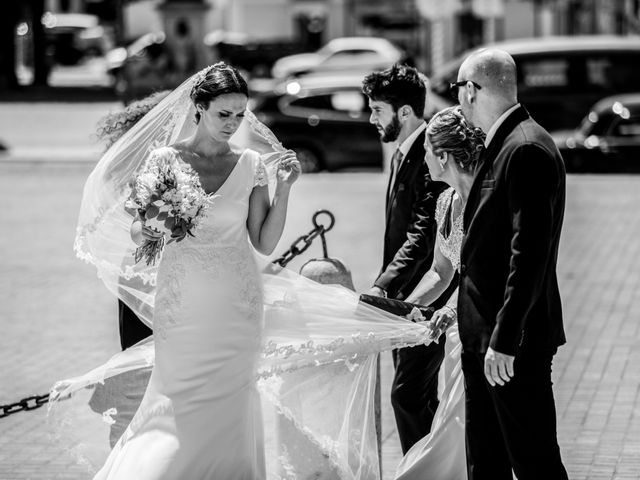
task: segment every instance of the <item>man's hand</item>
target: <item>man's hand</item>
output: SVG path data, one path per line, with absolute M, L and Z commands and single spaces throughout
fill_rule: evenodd
M 368 295 L 386 298 L 387 296 L 386 292 L 381 288 L 377 286 L 373 286 L 367 293 Z
M 513 366 L 515 357 L 510 355 L 503 354 L 496 351 L 489 347 L 485 356 L 484 369 L 485 376 L 490 385 L 494 387 L 497 385 L 503 386 L 507 382 L 514 376 L 514 370 Z

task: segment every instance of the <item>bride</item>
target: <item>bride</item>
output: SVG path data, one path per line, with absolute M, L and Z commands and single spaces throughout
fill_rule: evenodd
M 240 126 L 248 101 L 248 85 L 233 67 L 219 65 L 208 70 L 193 85 L 190 96 L 196 108 L 196 132 L 186 139 L 151 152 L 149 162 L 175 162 L 196 171 L 205 192 L 216 196 L 212 210 L 187 244 L 175 242 L 166 246 L 158 272 L 154 314 L 155 366 L 138 412 L 95 479 L 140 478 L 180 478 L 187 471 L 192 478 L 228 478 L 253 479 L 264 477 L 264 463 L 260 453 L 260 414 L 254 372 L 261 341 L 262 303 L 258 272 L 250 250 L 250 243 L 260 253 L 271 254 L 283 231 L 290 188 L 299 176 L 300 166 L 292 152 L 283 154 L 278 163 L 275 197 L 270 205 L 267 187 L 266 169 L 258 153 L 249 149 L 233 151 L 228 141 Z M 152 239 L 157 235 L 138 218 L 132 224 L 132 236 L 138 245 L 144 237 Z
M 320 478 L 324 475 L 359 480 L 380 478 L 372 404 L 378 352 L 428 342 L 429 328 L 359 303 L 357 294 L 337 286 L 321 286 L 285 270 L 261 274 L 253 250 L 267 255 L 274 249 L 283 231 L 290 189 L 300 174 L 299 162 L 247 108 L 248 86 L 236 69 L 221 62 L 203 70 L 176 89 L 107 151 L 85 184 L 75 247 L 78 256 L 95 265 L 103 282 L 153 328 L 153 338 L 120 353 L 89 373 L 56 383 L 51 391 L 50 417 L 58 434 L 72 438 L 72 448 L 98 479 L 216 479 L 235 480 Z M 140 173 L 154 166 L 195 173 L 210 201 L 203 221 L 183 241 L 166 243 L 159 262 L 136 262 L 135 248 L 160 236 L 138 213 L 134 219 L 125 206 Z M 108 434 L 98 428 L 121 423 L 124 431 L 109 453 Z M 269 195 L 269 183 L 275 184 L 272 200 Z M 139 406 L 139 391 L 147 386 Z
M 425 157 L 432 179 L 443 181 L 451 186 L 438 197 L 436 209 L 437 234 L 432 266 L 415 289 L 407 298 L 408 302 L 427 305 L 434 301 L 450 283 L 460 266 L 460 251 L 463 235 L 463 220 L 464 206 L 473 181 L 473 173 L 484 145 L 484 133 L 479 129 L 469 127 L 459 107 L 451 107 L 434 114 L 427 127 L 425 138 Z M 434 325 L 434 339 L 447 330 L 444 358 L 440 373 L 444 378 L 444 389 L 434 419 L 430 433 L 419 441 L 405 454 L 396 471 L 396 480 L 435 478 L 442 480 L 467 480 L 464 430 L 465 418 L 464 382 L 460 361 L 461 346 L 456 323 L 457 289 L 445 307 L 436 312 L 431 320 Z

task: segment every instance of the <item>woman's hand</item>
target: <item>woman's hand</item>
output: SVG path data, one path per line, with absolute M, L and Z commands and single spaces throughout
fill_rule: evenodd
M 164 234 L 156 229 L 155 228 L 145 225 L 142 227 L 141 234 L 142 236 L 145 240 L 154 241 L 160 240 L 163 236 Z
M 446 304 L 445 306 L 435 312 L 430 320 L 427 322 L 432 332 L 429 337 L 433 340 L 438 339 L 451 325 L 455 324 L 457 318 L 457 314 L 456 310 Z
M 131 238 L 138 246 L 142 245 L 146 241 L 156 241 L 162 238 L 163 234 L 156 229 L 148 226 L 138 217 L 132 223 L 130 230 Z
M 299 177 L 301 173 L 301 167 L 300 163 L 297 159 L 295 152 L 291 150 L 287 150 L 280 158 L 278 161 L 277 175 L 277 186 L 291 186 Z

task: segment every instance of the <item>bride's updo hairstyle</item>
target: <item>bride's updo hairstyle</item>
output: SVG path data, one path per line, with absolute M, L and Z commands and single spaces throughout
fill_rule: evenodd
M 485 134 L 481 129 L 471 127 L 463 115 L 459 106 L 454 106 L 439 111 L 432 117 L 427 126 L 426 134 L 434 154 L 438 155 L 443 152 L 449 152 L 462 171 L 472 172 L 484 147 Z
M 249 96 L 247 83 L 236 68 L 223 62 L 219 62 L 204 69 L 197 73 L 191 90 L 190 97 L 195 106 L 202 105 L 205 110 L 209 108 L 209 103 L 217 97 L 224 94 L 237 93 Z M 197 110 L 195 116 L 197 124 L 200 119 L 200 114 Z

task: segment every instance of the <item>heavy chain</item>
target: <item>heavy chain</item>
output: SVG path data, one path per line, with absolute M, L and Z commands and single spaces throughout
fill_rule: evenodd
M 327 258 L 327 250 L 326 241 L 324 234 L 332 229 L 335 223 L 335 217 L 329 210 L 320 210 L 313 215 L 312 220 L 314 227 L 310 232 L 297 238 L 292 244 L 290 248 L 281 256 L 271 263 L 284 267 L 293 259 L 307 250 L 310 246 L 315 238 L 321 236 L 324 257 Z M 318 217 L 321 215 L 328 215 L 330 222 L 328 226 L 318 223 Z
M 0 405 L 0 418 L 3 418 L 15 413 L 22 411 L 27 411 L 34 410 L 41 407 L 49 401 L 49 394 L 45 394 L 43 395 L 35 395 L 22 399 L 17 402 L 5 405 Z
M 300 236 L 282 256 L 271 263 L 284 267 L 293 259 L 308 249 L 316 237 L 321 236 L 324 257 L 328 258 L 326 242 L 324 234 L 332 229 L 335 223 L 335 217 L 329 210 L 320 210 L 313 215 L 312 220 L 314 227 L 310 232 L 305 235 Z M 4 405 L 0 405 L 0 418 L 4 418 L 10 415 L 23 411 L 28 411 L 38 409 L 49 401 L 49 394 L 43 395 L 36 395 L 24 398 L 14 403 Z M 329 222 L 328 226 L 318 223 L 318 217 L 326 214 L 329 218 Z

